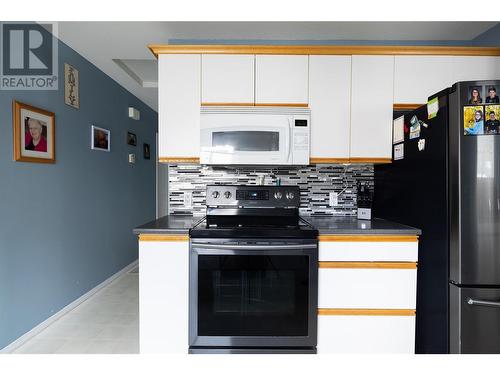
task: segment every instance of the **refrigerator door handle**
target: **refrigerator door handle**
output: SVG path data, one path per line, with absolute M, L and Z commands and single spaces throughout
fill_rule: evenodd
M 496 307 L 500 308 L 500 302 L 483 300 L 477 300 L 470 298 L 468 298 L 467 303 L 470 305 L 474 305 L 492 307 Z

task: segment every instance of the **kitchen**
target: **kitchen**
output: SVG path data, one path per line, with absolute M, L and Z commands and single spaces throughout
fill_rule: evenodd
M 150 45 L 159 63 L 159 161 L 168 164 L 168 215 L 133 230 L 139 236 L 141 353 L 451 353 L 499 352 L 498 339 L 493 333 L 470 334 L 469 341 L 459 340 L 456 331 L 465 330 L 467 321 L 479 322 L 472 311 L 466 321 L 459 312 L 462 297 L 448 297 L 448 243 L 432 239 L 432 211 L 444 213 L 440 236 L 459 234 L 459 227 L 448 227 L 445 202 L 460 193 L 450 189 L 437 203 L 431 199 L 447 188 L 446 151 L 449 147 L 446 132 L 435 136 L 431 131 L 468 128 L 455 117 L 468 102 L 473 87 L 480 87 L 481 94 L 498 85 L 499 69 L 498 58 L 481 49 L 429 47 L 216 45 L 178 45 Z M 431 174 L 434 162 L 442 164 L 433 183 L 411 181 L 426 174 L 398 150 L 421 140 L 406 151 L 409 156 L 420 152 L 422 166 Z M 291 255 L 309 258 L 302 270 L 278 264 Z M 403 208 L 413 187 L 425 191 L 407 213 Z M 497 324 L 498 316 L 489 316 L 485 327 Z M 274 320 L 278 316 L 288 323 L 286 330 Z M 468 274 L 467 266 L 458 264 L 456 272 Z M 488 155 L 482 154 L 484 161 L 494 158 L 492 145 Z M 497 266 L 493 256 L 479 261 Z M 310 285 L 303 295 L 297 294 L 304 282 Z M 457 256 L 475 256 L 458 250 Z M 286 301 L 276 297 L 292 293 Z M 275 276 L 284 284 L 272 284 Z M 314 237 L 318 240 L 314 245 L 307 240 Z M 497 283 L 483 278 L 483 284 Z M 295 275 L 287 280 L 285 271 Z M 454 217 L 462 215 L 457 207 Z M 418 136 L 414 130 L 417 117 Z
M 240 358 L 197 354 L 307 354 L 298 356 L 265 356 L 269 358 L 341 358 L 342 354 L 416 354 L 500 353 L 498 301 L 498 194 L 498 132 L 500 73 L 499 23 L 462 21 L 454 23 L 315 23 L 271 22 L 248 23 L 158 22 L 60 22 L 58 63 L 62 81 L 68 65 L 80 71 L 80 109 L 64 102 L 65 85 L 52 93 L 2 91 L 0 106 L 10 127 L 18 99 L 56 114 L 55 139 L 39 147 L 52 147 L 56 138 L 57 163 L 38 164 L 18 163 L 12 142 L 20 128 L 1 140 L 6 173 L 4 215 L 10 217 L 1 231 L 1 270 L 0 349 L 2 353 L 101 353 L 180 354 L 194 362 L 209 358 Z M 19 144 L 34 153 L 36 130 L 47 126 L 28 118 Z M 26 202 L 33 186 L 39 186 L 39 200 Z M 38 224 L 26 230 L 26 212 Z

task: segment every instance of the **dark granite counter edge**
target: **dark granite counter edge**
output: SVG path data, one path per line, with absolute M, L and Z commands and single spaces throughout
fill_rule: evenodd
M 316 225 L 320 235 L 364 235 L 368 236 L 385 235 L 421 235 L 421 230 L 412 227 L 397 223 L 390 222 L 382 219 L 374 219 L 385 223 L 385 228 L 359 228 L 360 221 L 352 223 L 353 228 L 347 228 L 351 223 L 344 223 L 344 228 L 321 228 L 321 225 Z M 189 233 L 189 228 L 198 222 L 201 218 L 196 217 L 182 218 L 164 217 L 145 224 L 133 229 L 133 233 L 137 235 L 141 234 L 186 235 Z M 328 220 L 327 218 L 321 217 L 320 220 Z

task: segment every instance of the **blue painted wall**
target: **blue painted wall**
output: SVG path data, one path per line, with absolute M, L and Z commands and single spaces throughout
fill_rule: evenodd
M 5 346 L 136 259 L 138 255 L 137 239 L 132 233 L 133 227 L 155 218 L 155 174 L 157 113 L 65 44 L 59 41 L 59 91 L 0 91 L 0 349 Z M 56 116 L 56 165 L 13 162 L 12 129 L 12 103 L 13 99 L 54 112 Z M 80 110 L 75 109 L 64 104 L 63 71 L 65 61 L 77 68 L 80 74 Z M 111 130 L 111 153 L 92 151 L 89 147 L 91 123 Z M 126 145 L 126 134 L 129 129 L 138 135 L 138 147 Z M 130 105 L 141 111 L 141 121 L 134 121 L 128 118 L 127 110 Z M 143 142 L 151 144 L 151 160 L 143 160 Z M 128 164 L 128 152 L 136 153 L 136 165 Z

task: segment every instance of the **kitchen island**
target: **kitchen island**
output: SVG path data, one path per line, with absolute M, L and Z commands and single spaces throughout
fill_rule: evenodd
M 341 352 L 360 353 L 414 353 L 416 294 L 416 277 L 418 253 L 418 236 L 422 233 L 418 229 L 380 219 L 368 221 L 341 217 L 305 217 L 319 232 L 318 335 L 317 353 L 337 353 Z M 189 244 L 188 230 L 202 218 L 192 216 L 167 216 L 135 228 L 134 232 L 139 238 L 140 286 L 140 353 L 187 353 L 188 346 Z

